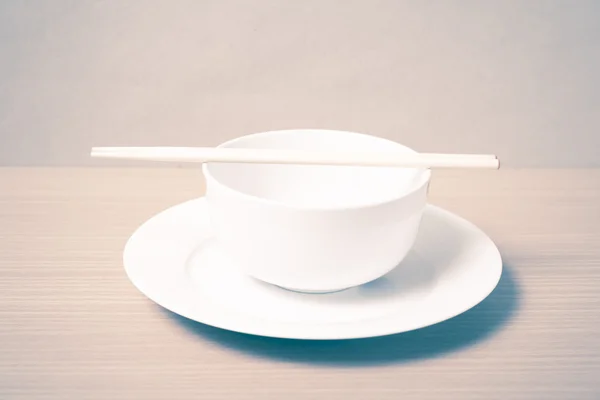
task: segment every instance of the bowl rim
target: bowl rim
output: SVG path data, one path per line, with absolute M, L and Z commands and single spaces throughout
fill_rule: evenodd
M 210 163 L 203 163 L 202 169 L 206 182 L 206 191 L 208 194 L 208 186 L 209 182 L 225 191 L 248 200 L 273 207 L 288 209 L 312 211 L 341 211 L 367 209 L 387 205 L 404 199 L 413 195 L 425 186 L 429 185 L 431 178 L 431 168 L 416 168 L 416 183 L 408 190 L 402 194 L 385 199 L 342 206 L 330 205 L 307 205 L 291 204 L 280 201 L 254 195 L 233 188 L 217 179 L 210 171 Z M 399 146 L 411 153 L 418 154 L 416 150 L 392 140 L 369 134 L 357 132 L 340 130 L 313 128 L 298 128 L 296 129 L 289 129 L 273 130 L 253 133 L 237 137 L 223 142 L 216 146 L 219 148 L 229 146 L 243 140 L 257 137 L 302 131 L 307 131 L 327 133 L 346 134 L 374 138 L 388 143 L 395 146 Z

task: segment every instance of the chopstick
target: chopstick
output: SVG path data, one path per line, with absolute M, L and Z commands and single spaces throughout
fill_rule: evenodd
M 485 154 L 449 154 L 429 153 L 407 154 L 391 152 L 379 152 L 367 151 L 361 152 L 329 151 L 318 150 L 314 151 L 282 149 L 217 148 L 205 147 L 93 147 L 91 153 L 91 157 L 106 158 L 174 162 L 181 162 L 202 163 L 211 162 L 234 163 L 289 164 L 320 165 L 397 167 L 416 168 L 478 168 L 499 169 L 499 161 L 495 155 Z

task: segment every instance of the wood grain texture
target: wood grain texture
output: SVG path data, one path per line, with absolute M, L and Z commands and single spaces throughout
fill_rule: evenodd
M 123 246 L 134 229 L 156 212 L 204 193 L 201 172 L 191 169 L 4 169 L 0 169 L 0 399 L 361 399 L 600 399 L 600 293 L 600 170 L 520 170 L 435 172 L 431 190 L 431 201 L 475 222 L 497 242 L 505 261 L 506 271 L 497 290 L 479 306 L 455 319 L 421 330 L 383 338 L 333 342 L 313 342 L 267 339 L 218 330 L 182 319 L 162 310 L 134 289 L 125 276 L 121 260 Z

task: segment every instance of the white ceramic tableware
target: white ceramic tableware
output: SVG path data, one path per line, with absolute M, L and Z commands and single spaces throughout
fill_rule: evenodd
M 199 322 L 229 330 L 265 336 L 302 339 L 345 339 L 385 335 L 417 329 L 446 320 L 473 307 L 490 294 L 500 279 L 502 266 L 500 254 L 491 239 L 471 223 L 451 213 L 430 205 L 425 208 L 422 224 L 413 247 L 400 266 L 378 280 L 340 292 L 325 294 L 306 294 L 289 291 L 249 277 L 233 265 L 217 241 L 212 237 L 206 199 L 196 199 L 170 208 L 151 218 L 135 231 L 128 241 L 124 251 L 124 263 L 127 275 L 136 287 L 149 298 L 168 310 Z
M 202 166 L 207 184 L 206 195 L 215 238 L 233 263 L 246 274 L 262 281 L 293 290 L 304 292 L 332 292 L 360 285 L 379 278 L 393 269 L 403 260 L 415 241 L 423 211 L 426 205 L 430 170 L 381 167 L 208 163 Z M 416 154 L 413 150 L 392 141 L 368 135 L 350 132 L 323 130 L 282 130 L 248 135 L 226 142 L 218 147 L 305 150 L 376 151 Z

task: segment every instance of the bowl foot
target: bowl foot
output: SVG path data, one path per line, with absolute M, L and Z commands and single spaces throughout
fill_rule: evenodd
M 351 287 L 333 290 L 327 290 L 323 291 L 317 290 L 308 290 L 292 288 L 285 287 L 277 285 L 273 285 L 285 290 L 304 294 L 326 294 L 335 293 L 347 290 L 351 288 Z

